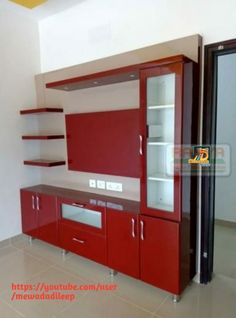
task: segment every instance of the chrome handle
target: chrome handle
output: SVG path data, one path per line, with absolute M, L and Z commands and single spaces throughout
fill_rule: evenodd
M 142 145 L 143 143 L 143 139 L 142 135 L 139 135 L 139 154 L 142 155 L 143 155 L 143 149 Z
M 72 240 L 81 244 L 85 244 L 85 241 L 84 240 L 80 240 L 80 239 L 74 237 Z
M 86 206 L 84 204 L 72 203 L 72 207 L 73 206 L 79 207 L 82 208 Z
M 36 196 L 36 208 L 39 212 L 40 209 L 39 198 L 40 197 Z
M 35 198 L 33 194 L 32 197 L 32 209 L 35 210 Z
M 131 223 L 132 221 L 132 237 L 135 238 L 136 237 L 135 232 L 135 221 L 132 217 Z
M 144 222 L 142 221 L 140 221 L 141 229 L 141 240 L 144 240 Z

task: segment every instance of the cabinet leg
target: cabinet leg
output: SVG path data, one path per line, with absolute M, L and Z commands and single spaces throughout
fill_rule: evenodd
M 178 303 L 179 302 L 181 298 L 180 295 L 174 295 L 172 296 L 172 300 L 174 303 Z
M 29 236 L 28 240 L 30 245 L 32 245 L 32 243 L 35 238 L 31 236 Z
M 112 269 L 110 269 L 109 272 L 110 276 L 114 277 L 115 276 L 119 273 L 118 272 Z
M 69 252 L 67 250 L 63 249 L 62 250 L 62 256 L 65 257 Z

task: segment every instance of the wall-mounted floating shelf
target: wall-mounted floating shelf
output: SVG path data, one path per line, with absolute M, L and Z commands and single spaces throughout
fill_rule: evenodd
M 63 108 L 43 107 L 45 108 L 39 108 L 29 109 L 21 110 L 20 113 L 22 115 L 32 114 L 45 113 L 61 113 L 63 112 Z
M 64 165 L 66 164 L 66 161 L 60 160 L 54 160 L 40 159 L 36 159 L 34 160 L 26 160 L 24 161 L 24 165 L 38 166 L 41 167 L 52 167 Z
M 59 139 L 63 139 L 66 137 L 63 135 L 25 135 L 21 137 L 23 138 L 21 139 L 26 140 L 52 140 Z
M 65 165 L 67 161 L 61 160 L 53 160 L 41 159 L 38 159 L 34 160 L 26 160 L 24 161 L 24 165 L 28 165 L 40 167 L 51 167 Z M 25 115 L 36 114 L 34 115 L 45 113 L 63 113 L 63 108 L 55 107 L 40 107 L 42 108 L 37 108 L 21 110 L 20 113 L 21 115 Z M 31 135 L 23 135 L 22 138 L 24 140 L 50 140 L 63 139 L 65 138 L 64 134 L 45 134 L 41 133 L 41 135 L 39 134 Z

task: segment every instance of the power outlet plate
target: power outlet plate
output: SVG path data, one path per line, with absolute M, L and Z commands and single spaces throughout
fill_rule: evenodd
M 94 188 L 96 188 L 96 180 L 94 179 L 89 179 L 89 187 Z
M 106 189 L 112 191 L 122 192 L 123 190 L 122 183 L 114 182 L 106 182 Z
M 97 180 L 97 188 L 100 189 L 106 189 L 106 185 L 105 181 L 101 180 Z

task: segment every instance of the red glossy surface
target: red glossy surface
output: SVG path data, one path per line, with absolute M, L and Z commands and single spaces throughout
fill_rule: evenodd
M 139 279 L 139 242 L 138 215 L 130 213 L 123 212 L 119 212 L 109 209 L 107 211 L 107 234 L 108 256 L 108 266 L 113 269 L 126 274 L 134 277 Z M 133 227 L 132 222 L 132 218 L 134 223 L 134 231 L 132 236 Z
M 142 280 L 157 287 L 168 291 L 174 294 L 181 294 L 180 285 L 180 226 L 178 223 L 145 216 L 140 216 L 140 221 L 144 221 L 144 240 L 140 240 L 140 276 Z
M 38 214 L 36 208 L 36 193 L 34 192 L 21 190 L 20 194 L 21 196 L 21 208 L 22 214 L 21 212 L 22 222 L 22 232 L 26 234 L 33 237 L 38 237 Z M 34 209 L 33 207 L 34 204 Z
M 24 161 L 24 165 L 38 166 L 45 167 L 52 167 L 56 166 L 65 165 L 66 163 L 65 161 L 59 160 L 54 160 L 40 159 L 37 159 L 33 160 L 26 160 Z
M 134 80 L 139 78 L 139 71 L 143 69 L 155 67 L 158 65 L 160 65 L 182 61 L 189 60 L 182 55 L 177 55 L 179 56 L 174 56 L 169 58 L 165 58 L 144 63 L 136 64 L 108 70 L 96 73 L 83 75 L 76 77 L 49 83 L 46 84 L 46 88 L 50 88 L 55 89 L 67 91 L 92 87 L 128 81 Z
M 27 190 L 21 190 L 21 201 L 22 223 L 22 232 L 33 237 L 41 239 L 51 244 L 58 245 L 58 236 L 57 221 L 58 219 L 56 205 L 56 197 L 45 194 L 39 194 L 35 192 L 25 191 Z
M 51 112 L 49 113 L 58 112 L 63 112 L 63 109 L 61 108 L 53 108 L 45 107 L 47 108 L 43 107 L 45 108 L 39 108 L 29 109 L 21 110 L 20 113 L 21 115 L 34 114 L 40 113 Z
M 78 229 L 95 234 L 105 235 L 106 233 L 106 212 L 104 207 L 86 203 L 82 200 L 78 198 L 77 200 L 72 200 L 64 198 L 58 198 L 57 203 L 58 210 L 59 216 L 61 223 L 63 223 L 70 226 L 76 226 L 77 228 Z M 78 222 L 67 218 L 62 216 L 62 205 L 64 204 L 72 206 L 76 204 L 79 208 L 82 208 L 98 212 L 101 214 L 101 228 L 97 228 L 97 227 Z
M 139 178 L 140 174 L 139 141 L 139 109 L 130 109 L 130 110 L 90 113 L 66 115 L 67 146 L 68 158 L 68 166 L 70 170 L 115 175 Z
M 83 256 L 100 263 L 106 265 L 107 261 L 106 241 L 105 237 L 87 232 L 80 229 L 75 226 L 71 226 L 60 223 L 59 226 L 60 245 L 65 249 L 73 252 L 79 255 Z
M 48 195 L 42 194 L 41 195 L 37 194 L 39 202 L 38 221 L 38 238 L 52 244 L 57 245 L 58 245 L 58 226 L 57 222 L 58 220 L 56 204 L 56 198 L 52 196 Z
M 146 141 L 148 137 L 147 134 L 147 92 L 147 79 L 150 77 L 158 76 L 172 73 L 176 73 L 175 92 L 175 145 L 182 145 L 182 95 L 183 67 L 183 63 L 177 63 L 175 64 L 171 64 L 142 71 L 141 70 L 140 81 L 141 105 L 140 123 L 141 121 L 141 133 L 144 139 L 143 146 L 143 154 L 141 157 L 142 161 L 141 192 L 141 210 L 143 214 L 153 216 L 159 217 L 172 220 L 181 221 L 181 178 L 180 174 L 175 174 L 174 179 L 174 212 L 167 212 L 160 210 L 148 207 L 147 204 L 147 173 L 146 171 L 147 165 L 146 161 L 147 153 Z M 175 154 L 175 159 L 178 160 L 181 158 L 180 152 L 178 150 Z
M 21 139 L 26 140 L 45 140 L 60 139 L 64 139 L 64 135 L 26 135 L 21 137 L 23 138 Z

